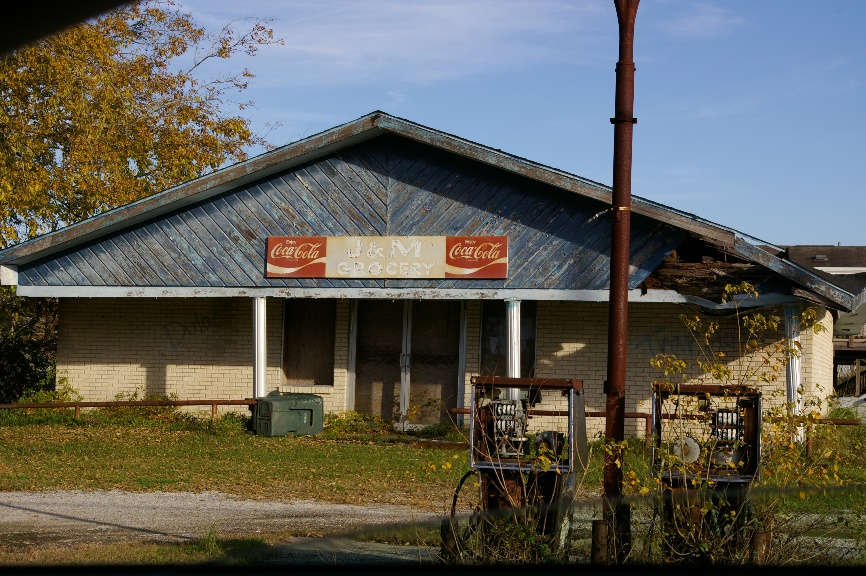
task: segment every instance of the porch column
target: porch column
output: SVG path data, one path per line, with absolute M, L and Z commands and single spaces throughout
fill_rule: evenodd
M 796 355 L 790 355 L 786 367 L 786 400 L 791 409 L 791 414 L 798 417 L 801 412 L 800 408 L 801 364 L 798 344 L 800 339 L 799 324 L 795 306 L 786 306 L 784 310 L 785 314 L 785 334 L 788 347 L 798 351 Z M 805 441 L 805 426 L 799 426 L 795 435 L 797 441 L 801 442 Z
M 352 299 L 350 306 L 349 348 L 348 348 L 347 371 L 347 385 L 345 410 L 350 411 L 355 410 L 355 386 L 356 380 L 355 376 L 357 352 L 357 333 L 358 303 L 358 299 Z
M 459 410 L 465 407 L 465 396 L 466 392 L 465 379 L 466 374 L 467 324 L 468 319 L 467 310 L 467 300 L 461 300 L 460 305 L 460 321 L 458 373 L 457 392 L 456 406 Z M 456 414 L 456 422 L 458 427 L 464 427 L 464 414 Z
M 786 401 L 792 408 L 792 415 L 800 415 L 800 395 L 799 391 L 801 384 L 801 380 L 800 373 L 801 369 L 800 354 L 789 356 L 786 368 Z M 786 306 L 784 310 L 785 314 L 785 335 L 788 347 L 795 350 L 799 350 L 798 346 L 800 337 L 798 320 L 795 306 Z
M 254 310 L 254 397 L 258 398 L 266 395 L 266 378 L 267 362 L 266 339 L 266 297 L 256 297 L 253 300 Z
M 520 305 L 521 301 L 517 299 L 505 299 L 508 341 L 507 356 L 507 377 L 517 378 L 521 376 L 520 369 L 521 362 L 520 353 L 521 336 L 520 331 L 520 324 L 521 320 L 520 309 Z M 505 390 L 505 399 L 514 400 L 519 400 L 519 389 L 509 388 Z

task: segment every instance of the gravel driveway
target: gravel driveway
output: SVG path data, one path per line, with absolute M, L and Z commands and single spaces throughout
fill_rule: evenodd
M 25 547 L 46 544 L 61 546 L 124 541 L 179 542 L 200 539 L 213 527 L 219 536 L 254 536 L 258 533 L 290 532 L 303 535 L 346 536 L 371 528 L 399 524 L 429 524 L 438 526 L 440 515 L 406 507 L 390 505 L 362 506 L 333 504 L 310 501 L 284 502 L 234 499 L 218 492 L 192 493 L 132 493 L 117 491 L 50 491 L 46 492 L 0 492 L 0 539 L 5 547 Z M 341 559 L 351 563 L 394 561 L 419 562 L 419 550 L 398 550 L 403 547 L 359 544 L 345 538 L 296 538 L 283 546 L 285 558 L 316 563 L 317 559 L 340 563 Z

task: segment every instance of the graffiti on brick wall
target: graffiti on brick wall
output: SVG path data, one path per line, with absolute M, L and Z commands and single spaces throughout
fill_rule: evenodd
M 224 311 L 215 309 L 212 313 L 201 314 L 197 312 L 189 320 L 173 321 L 163 325 L 163 330 L 168 340 L 170 349 L 177 350 L 184 346 L 191 339 L 199 340 L 203 337 L 215 331 L 227 331 L 231 329 L 230 316 Z
M 658 354 L 667 353 L 673 353 L 685 358 L 689 358 L 697 353 L 693 338 L 685 329 L 681 330 L 672 329 L 670 324 L 654 324 L 635 331 L 630 337 L 634 352 L 637 357 L 648 359 Z

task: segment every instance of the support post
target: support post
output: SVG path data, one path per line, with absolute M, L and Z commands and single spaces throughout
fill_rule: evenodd
M 800 352 L 796 352 L 788 357 L 786 368 L 786 400 L 793 416 L 799 416 L 801 412 L 800 402 L 801 370 Z M 786 306 L 784 309 L 785 329 L 786 340 L 790 350 L 798 351 L 800 336 L 795 306 Z M 800 426 L 797 432 L 797 442 L 804 442 L 805 429 Z
M 608 372 L 606 396 L 606 422 L 605 437 L 607 441 L 619 445 L 624 439 L 624 417 L 625 413 L 628 288 L 630 241 L 630 218 L 633 128 L 636 121 L 634 117 L 634 76 L 635 68 L 633 60 L 634 26 L 639 0 L 614 0 L 619 27 L 619 56 L 616 68 L 615 116 L 610 120 L 614 127 L 613 179 L 611 215 L 612 220 L 610 270 L 610 289 L 608 335 Z M 614 540 L 614 563 L 622 564 L 631 549 L 630 509 L 622 500 L 623 471 L 616 461 L 621 457 L 617 448 L 606 453 L 604 471 L 605 520 L 609 523 L 608 540 Z
M 800 396 L 799 389 L 801 385 L 800 372 L 800 357 L 798 353 L 789 357 L 786 366 L 786 400 L 792 408 L 792 412 L 795 416 L 800 414 Z M 784 311 L 786 340 L 789 348 L 793 350 L 799 350 L 798 344 L 800 337 L 795 307 L 791 306 L 785 306 Z
M 512 378 L 517 378 L 521 377 L 520 367 L 521 363 L 521 335 L 520 328 L 521 318 L 520 307 L 521 301 L 516 299 L 505 299 L 508 343 L 507 356 L 507 377 Z M 505 399 L 514 400 L 519 399 L 519 389 L 510 388 L 505 390 Z
M 348 412 L 355 410 L 355 378 L 357 345 L 357 329 L 358 307 L 358 300 L 352 299 L 350 307 L 350 318 L 348 359 L 347 362 L 348 366 L 346 400 L 345 408 Z
M 402 429 L 406 430 L 406 424 L 405 417 L 408 413 L 410 406 L 411 355 L 412 310 L 412 300 L 403 300 L 403 317 L 402 340 L 400 360 L 401 379 L 400 383 L 399 406 L 401 418 Z
M 590 563 L 593 565 L 603 565 L 607 564 L 608 558 L 608 523 L 604 520 L 592 520 L 591 545 L 591 550 Z
M 460 302 L 460 322 L 459 345 L 459 359 L 457 389 L 457 408 L 461 409 L 465 408 L 466 402 L 465 398 L 466 394 L 465 378 L 466 370 L 466 341 L 468 316 L 467 313 L 467 302 L 464 300 Z M 458 427 L 464 427 L 464 416 L 461 412 L 456 415 L 456 423 Z
M 861 372 L 862 368 L 862 362 L 860 358 L 856 358 L 855 361 L 855 396 L 858 397 L 860 396 L 863 390 L 862 381 L 862 376 Z
M 253 299 L 254 309 L 254 368 L 253 372 L 254 380 L 254 398 L 262 397 L 266 395 L 266 379 L 267 361 L 266 338 L 266 297 L 256 297 Z

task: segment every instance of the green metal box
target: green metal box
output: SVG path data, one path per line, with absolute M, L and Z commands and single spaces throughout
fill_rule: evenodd
M 321 396 L 312 394 L 296 393 L 282 393 L 274 391 L 266 396 L 257 398 L 255 413 L 254 417 L 256 434 L 264 436 L 309 435 L 320 433 L 323 429 L 323 402 Z

